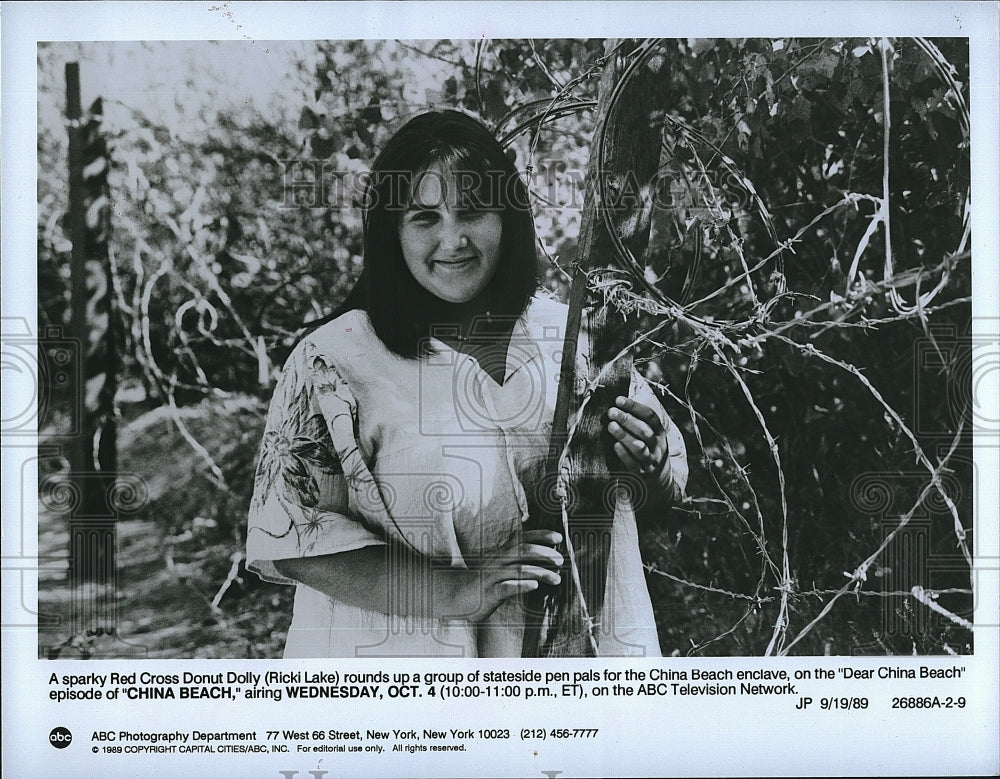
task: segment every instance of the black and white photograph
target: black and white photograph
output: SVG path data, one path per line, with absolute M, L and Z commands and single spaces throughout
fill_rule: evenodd
M 78 749 L 80 777 L 163 759 L 161 775 L 657 775 L 677 773 L 896 772 L 864 751 L 904 730 L 906 771 L 995 771 L 997 624 L 997 230 L 981 203 L 996 205 L 996 79 L 996 32 L 972 33 L 968 18 L 996 26 L 994 5 L 877 3 L 881 23 L 753 25 L 704 24 L 705 14 L 753 14 L 746 3 L 682 3 L 691 24 L 565 24 L 563 34 L 497 34 L 465 4 L 429 4 L 423 24 L 385 21 L 401 4 L 330 4 L 328 23 L 357 11 L 366 20 L 304 32 L 298 3 L 265 6 L 291 28 L 263 37 L 269 16 L 229 2 L 209 9 L 219 28 L 185 34 L 111 28 L 35 39 L 31 94 L 4 112 L 4 663 L 33 668 L 48 768 Z M 785 766 L 768 763 L 771 747 L 757 742 L 746 764 L 730 731 L 712 761 L 696 767 L 714 718 L 789 718 L 783 745 L 800 722 L 810 736 Z M 637 746 L 652 717 L 687 720 L 659 751 Z M 9 125 L 30 124 L 35 157 L 11 162 Z M 864 743 L 819 763 L 814 738 L 829 727 L 837 744 Z M 31 257 L 8 251 L 11 197 L 19 199 L 17 232 Z M 977 733 L 965 762 L 943 763 L 962 731 Z M 197 4 L 149 4 L 170 20 Z M 904 23 L 913 6 L 926 6 L 934 22 Z M 699 733 L 701 747 L 678 755 L 683 733 Z M 15 262 L 34 292 L 8 285 Z M 605 21 L 614 5 L 579 3 Z M 4 61 L 4 109 L 13 95 Z
M 572 655 L 971 654 L 974 434 L 984 400 L 974 395 L 967 39 L 748 39 L 231 42 L 48 44 L 39 46 L 39 318 L 53 364 L 71 342 L 85 347 L 61 373 L 50 364 L 38 446 L 55 451 L 40 462 L 40 553 L 68 564 L 40 581 L 40 612 L 64 618 L 39 635 L 42 656 L 144 652 L 155 658 L 402 655 L 537 656 L 522 638 L 530 615 L 555 632 L 540 652 Z M 83 292 L 83 332 L 73 331 L 73 292 Z M 71 611 L 89 582 L 94 602 L 75 620 Z M 82 80 L 106 91 L 81 102 Z

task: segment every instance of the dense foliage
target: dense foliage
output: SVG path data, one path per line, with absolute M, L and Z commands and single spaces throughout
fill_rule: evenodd
M 971 652 L 968 550 L 972 541 L 970 270 L 966 225 L 969 184 L 968 125 L 961 91 L 969 81 L 966 40 L 702 39 L 648 41 L 643 64 L 670 81 L 668 104 L 649 107 L 650 119 L 664 125 L 661 175 L 647 194 L 656 204 L 643 284 L 605 294 L 643 311 L 651 335 L 636 355 L 687 440 L 691 470 L 687 501 L 642 531 L 642 546 L 665 654 Z M 124 332 L 123 455 L 130 470 L 155 472 L 170 452 L 153 453 L 148 416 L 166 410 L 187 438 L 170 438 L 193 473 L 180 500 L 166 483 L 153 491 L 148 517 L 165 537 L 188 536 L 211 541 L 226 562 L 241 546 L 255 442 L 272 379 L 302 327 L 336 308 L 361 268 L 361 239 L 355 185 L 382 142 L 407 117 L 429 107 L 462 107 L 493 125 L 532 180 L 543 277 L 559 291 L 574 250 L 593 135 L 604 41 L 499 41 L 318 42 L 295 53 L 276 107 L 225 97 L 225 86 L 188 59 L 188 87 L 204 95 L 166 110 L 141 91 L 106 101 L 105 128 L 113 148 L 113 249 L 116 298 Z M 44 325 L 67 322 L 66 141 L 59 119 L 62 61 L 72 58 L 114 74 L 116 51 L 109 45 L 39 48 L 39 318 Z M 224 605 L 235 613 L 274 595 L 247 585 Z M 218 413 L 235 402 L 240 413 Z

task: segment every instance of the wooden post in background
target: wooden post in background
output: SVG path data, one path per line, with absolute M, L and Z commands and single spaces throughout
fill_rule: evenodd
M 68 62 L 65 68 L 69 143 L 69 198 L 68 225 L 72 245 L 70 339 L 82 368 L 75 373 L 82 385 L 73 394 L 79 401 L 73 405 L 70 487 L 74 499 L 66 507 L 69 512 L 69 584 L 72 595 L 72 633 L 90 635 L 114 632 L 116 620 L 115 596 L 116 580 L 115 550 L 118 495 L 115 404 L 117 346 L 108 250 L 110 219 L 107 185 L 108 155 L 101 128 L 102 108 L 99 98 L 84 117 L 81 106 L 79 64 Z
M 644 258 L 649 238 L 653 193 L 650 189 L 660 162 L 663 120 L 670 77 L 654 68 L 643 54 L 652 42 L 607 42 L 605 68 L 600 85 L 595 135 L 588 166 L 586 192 L 576 265 L 570 294 L 569 309 L 545 489 L 551 490 L 559 481 L 559 470 L 565 466 L 573 498 L 568 508 L 568 522 L 579 582 L 564 568 L 560 588 L 543 587 L 525 599 L 527 616 L 522 656 L 585 656 L 595 654 L 605 587 L 616 492 L 615 481 L 631 477 L 620 473 L 606 429 L 606 413 L 618 395 L 627 395 L 632 369 L 631 356 L 614 359 L 635 337 L 637 323 L 594 296 L 589 280 L 603 269 L 620 271 L 615 244 L 608 230 L 608 223 L 635 258 Z M 551 494 L 533 502 L 533 526 L 563 531 L 562 517 Z M 567 440 L 568 427 L 581 406 L 576 387 L 593 381 L 602 375 L 581 415 L 564 463 L 559 460 Z M 589 374 L 578 378 L 576 361 L 578 337 L 582 327 L 589 343 Z M 628 68 L 639 57 L 639 67 Z
M 67 110 L 69 177 L 69 208 L 68 215 L 70 238 L 72 245 L 70 277 L 71 289 L 70 316 L 70 337 L 78 349 L 76 358 L 84 361 L 87 341 L 86 334 L 86 208 L 83 188 L 82 133 L 80 85 L 78 63 L 66 63 Z M 83 472 L 92 469 L 91 441 L 92 434 L 87 425 L 87 417 L 84 399 L 84 387 L 79 387 L 76 394 L 80 401 L 72 407 L 73 421 L 72 429 L 78 433 L 73 439 L 70 460 L 73 472 Z M 86 380 L 85 371 L 80 370 L 80 380 L 85 386 Z

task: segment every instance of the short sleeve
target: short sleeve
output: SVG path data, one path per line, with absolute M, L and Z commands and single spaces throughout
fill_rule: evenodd
M 680 430 L 669 416 L 647 381 L 633 367 L 630 386 L 630 398 L 653 409 L 663 424 L 666 435 L 668 453 L 660 477 L 661 485 L 674 502 L 680 499 L 684 494 L 689 472 L 685 444 Z
M 307 365 L 304 341 L 293 351 L 284 367 L 271 400 L 261 445 L 248 521 L 247 542 L 247 567 L 266 580 L 282 583 L 295 583 L 277 572 L 273 560 L 332 554 L 384 543 L 383 539 L 350 514 L 347 482 L 338 452 L 351 445 L 332 440 L 331 427 L 316 401 L 313 376 Z

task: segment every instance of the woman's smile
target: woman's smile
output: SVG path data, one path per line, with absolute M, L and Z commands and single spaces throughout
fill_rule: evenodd
M 474 272 L 478 270 L 479 258 L 474 256 L 469 257 L 453 259 L 437 259 L 433 261 L 433 266 L 440 272 L 457 275 L 469 272 Z
M 438 264 L 450 268 L 463 268 L 468 265 L 475 262 L 477 258 L 473 256 L 469 256 L 469 257 L 449 259 L 439 259 L 434 261 Z

